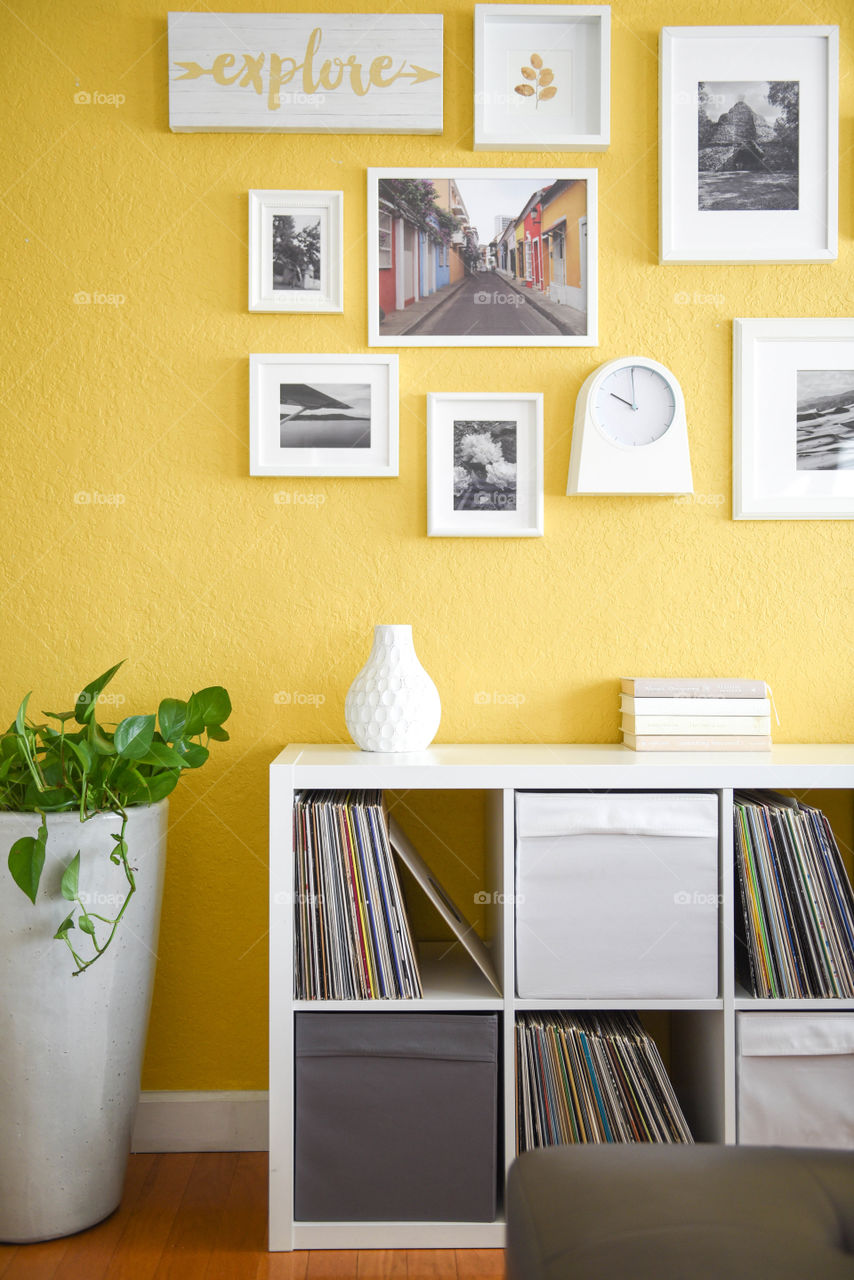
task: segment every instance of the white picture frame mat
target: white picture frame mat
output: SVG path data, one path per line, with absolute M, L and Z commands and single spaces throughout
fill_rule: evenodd
M 599 76 L 601 43 L 601 23 L 593 18 L 560 21 L 533 15 L 527 20 L 490 16 L 484 25 L 484 86 L 480 92 L 483 130 L 486 135 L 529 137 L 533 129 L 539 137 L 567 134 L 596 134 L 602 129 Z M 554 72 L 558 92 L 554 98 L 534 108 L 531 100 L 514 94 L 514 84 L 523 83 L 521 68 L 535 51 Z M 517 74 L 514 82 L 512 60 L 515 60 Z
M 289 475 L 397 475 L 396 421 L 397 387 L 396 358 L 361 361 L 331 357 L 322 359 L 306 355 L 286 361 L 281 357 L 250 356 L 250 438 L 254 474 Z M 369 385 L 371 390 L 371 441 L 367 448 L 284 448 L 280 445 L 281 385 L 292 382 L 329 387 L 336 383 Z
M 776 27 L 665 29 L 662 33 L 662 260 L 667 261 L 816 261 L 836 258 L 836 211 L 828 201 L 836 200 L 837 91 L 830 67 L 839 42 L 830 28 Z M 697 87 L 700 82 L 779 81 L 796 80 L 799 84 L 799 208 L 795 210 L 698 210 L 698 160 Z
M 744 411 L 761 429 L 751 431 L 742 455 L 743 490 L 759 508 L 778 509 L 781 499 L 794 510 L 799 507 L 809 513 L 819 500 L 842 498 L 850 509 L 854 495 L 854 470 L 826 471 L 796 469 L 797 406 L 797 372 L 809 370 L 854 369 L 854 327 L 852 323 L 852 338 L 812 337 L 797 338 L 757 337 L 752 343 L 752 354 L 745 353 L 748 376 L 744 382 Z M 766 424 L 774 424 L 773 431 Z
M 474 395 L 436 393 L 428 396 L 428 521 L 430 536 L 541 536 L 543 529 L 542 398 L 540 394 Z M 517 456 L 516 509 L 512 511 L 475 511 L 455 510 L 453 505 L 454 429 L 455 421 L 515 421 L 517 425 L 516 442 Z

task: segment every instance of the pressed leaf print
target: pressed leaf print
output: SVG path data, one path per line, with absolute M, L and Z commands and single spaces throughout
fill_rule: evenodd
M 544 67 L 541 55 L 535 53 L 530 56 L 530 66 L 521 67 L 521 73 L 525 80 L 532 83 L 525 83 L 515 86 L 515 93 L 525 98 L 534 97 L 536 109 L 541 101 L 546 101 L 556 96 L 557 88 L 554 84 L 554 72 L 549 68 Z

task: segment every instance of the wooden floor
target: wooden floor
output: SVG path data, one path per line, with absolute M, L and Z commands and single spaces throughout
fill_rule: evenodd
M 122 1207 L 107 1221 L 79 1235 L 42 1244 L 0 1247 L 0 1279 L 5 1280 L 285 1280 L 339 1280 L 353 1276 L 363 1280 L 493 1280 L 504 1276 L 503 1252 L 496 1250 L 313 1252 L 271 1255 L 266 1252 L 267 1153 L 139 1155 L 131 1156 Z

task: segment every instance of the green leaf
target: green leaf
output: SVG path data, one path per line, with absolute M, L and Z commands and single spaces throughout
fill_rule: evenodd
M 175 744 L 175 749 L 182 759 L 185 766 L 191 768 L 201 767 L 207 760 L 210 754 L 208 748 L 200 744 L 180 741 Z
M 149 752 L 152 744 L 155 727 L 155 715 L 126 717 L 117 725 L 114 736 L 114 744 L 119 756 L 125 759 L 142 760 Z
M 36 897 L 45 860 L 45 850 L 47 831 L 45 820 L 43 815 L 36 837 L 23 837 L 13 844 L 8 856 L 8 866 L 13 879 L 20 889 L 35 903 Z
M 212 725 L 207 728 L 208 735 L 211 739 L 224 742 L 230 740 L 230 736 L 229 733 L 220 727 L 215 725 Z
M 81 931 L 93 937 L 95 936 L 95 927 L 90 917 L 86 914 L 82 914 L 78 921 L 78 926 Z
M 69 930 L 75 927 L 74 922 L 73 913 L 70 913 L 62 923 L 54 936 L 54 940 L 65 940 L 67 934 Z
M 99 725 L 93 719 L 89 726 L 89 739 L 92 746 L 97 754 L 103 756 L 111 756 L 116 754 L 116 748 L 113 739 L 103 733 Z
M 201 733 L 207 727 L 220 725 L 231 713 L 231 705 L 229 696 L 225 689 L 215 685 L 192 694 L 188 702 L 185 736 L 191 737 Z
M 62 877 L 60 889 L 62 896 L 69 901 L 73 901 L 77 898 L 79 883 L 80 851 L 78 851 L 66 868 Z
M 87 724 L 93 719 L 97 698 L 121 666 L 124 660 L 122 660 L 85 687 L 77 697 L 75 707 L 75 716 L 79 724 Z
M 31 693 L 27 693 L 20 705 L 15 718 L 15 727 L 19 735 L 24 735 L 25 731 L 25 725 L 26 709 Z
M 93 757 L 92 752 L 88 743 L 84 741 L 77 742 L 66 739 L 66 747 L 71 751 L 83 768 L 84 774 L 88 774 L 91 770 L 93 765 Z
M 74 791 L 67 787 L 49 788 L 40 790 L 31 782 L 26 791 L 26 803 L 30 807 L 53 812 L 75 807 L 77 797 Z
M 140 763 L 168 769 L 184 767 L 185 762 L 178 750 L 164 743 L 154 741 L 151 745 L 147 754 L 141 758 Z
M 153 804 L 163 799 L 174 790 L 180 777 L 180 770 L 165 771 L 146 780 L 148 793 L 147 802 Z
M 161 736 L 168 742 L 173 742 L 183 735 L 187 714 L 187 703 L 181 700 L 173 699 L 164 699 L 160 704 L 158 711 L 158 718 Z
M 75 711 L 59 712 L 61 713 L 46 711 L 46 710 L 41 713 L 50 718 L 65 722 L 75 717 Z

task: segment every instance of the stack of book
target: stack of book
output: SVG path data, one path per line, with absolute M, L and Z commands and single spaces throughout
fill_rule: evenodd
M 390 845 L 387 821 L 380 791 L 351 792 L 315 791 L 297 795 L 294 807 L 295 930 L 294 945 L 295 995 L 297 999 L 337 999 L 414 998 L 422 996 L 420 974 L 402 893 Z
M 736 793 L 734 808 L 734 842 L 744 928 L 737 932 L 737 959 L 740 982 L 759 998 L 825 998 L 854 996 L 854 894 L 830 825 L 821 811 L 774 793 Z
M 624 745 L 634 750 L 655 751 L 765 751 L 771 749 L 770 726 L 770 704 L 765 683 L 761 680 L 705 678 L 624 678 L 621 682 L 621 729 Z
M 634 1013 L 525 1013 L 518 1016 L 516 1027 L 517 1141 L 519 1153 L 538 1147 L 575 1143 L 638 1142 L 689 1143 L 693 1141 L 656 1046 Z

